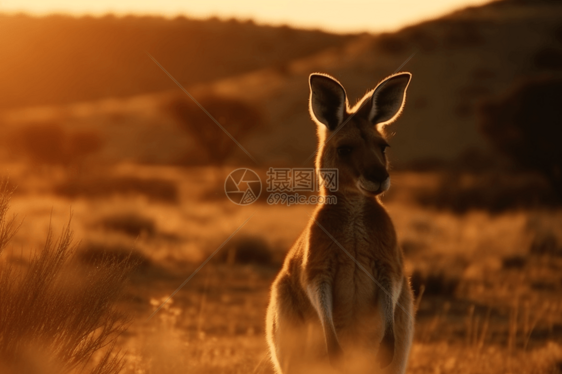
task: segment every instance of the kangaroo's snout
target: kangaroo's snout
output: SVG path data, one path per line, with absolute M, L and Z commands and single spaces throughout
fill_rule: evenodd
M 384 192 L 388 190 L 390 186 L 390 178 L 387 173 L 386 178 L 382 179 L 368 179 L 362 176 L 358 179 L 357 186 L 360 191 L 366 192 L 374 194 L 378 194 Z
M 387 191 L 390 186 L 390 177 L 385 165 L 380 164 L 367 167 L 363 174 L 359 178 L 357 185 L 358 189 L 363 192 L 367 192 L 373 194 L 378 194 Z
M 375 182 L 381 183 L 385 181 L 385 180 L 389 178 L 389 174 L 388 172 L 384 166 L 379 166 L 381 167 L 377 167 L 368 169 L 365 175 L 365 178 L 370 181 Z

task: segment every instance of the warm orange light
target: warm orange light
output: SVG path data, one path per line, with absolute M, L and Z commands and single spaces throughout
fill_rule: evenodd
M 486 3 L 491 0 L 434 0 L 430 1 L 408 0 L 239 0 L 211 0 L 197 1 L 175 0 L 50 0 L 5 0 L 0 3 L 0 12 L 23 12 L 37 14 L 61 13 L 79 15 L 89 14 L 98 15 L 112 13 L 120 15 L 127 14 L 153 14 L 173 17 L 182 14 L 189 17 L 203 18 L 214 16 L 225 18 L 251 18 L 260 23 L 279 24 L 289 24 L 296 27 L 315 28 L 341 32 L 378 31 L 391 31 L 424 19 L 433 18 L 462 7 Z

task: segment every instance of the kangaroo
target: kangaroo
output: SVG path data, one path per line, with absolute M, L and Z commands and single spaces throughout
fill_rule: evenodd
M 411 73 L 398 73 L 385 79 L 363 97 L 353 108 L 349 107 L 346 91 L 337 80 L 326 74 L 310 74 L 310 115 L 317 125 L 319 142 L 315 164 L 317 172 L 323 168 L 337 168 L 339 172 L 339 189 L 331 194 L 336 196 L 337 204 L 318 206 L 305 229 L 287 255 L 282 268 L 272 286 L 266 321 L 266 333 L 272 362 L 276 373 L 405 373 L 413 334 L 413 296 L 403 269 L 403 254 L 397 243 L 396 233 L 391 219 L 377 197 L 390 188 L 388 163 L 385 151 L 388 146 L 383 127 L 393 121 L 401 114 Z M 319 194 L 325 196 L 329 193 L 323 185 Z

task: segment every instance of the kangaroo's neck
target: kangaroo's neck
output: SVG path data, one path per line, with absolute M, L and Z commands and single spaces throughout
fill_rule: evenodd
M 337 199 L 337 203 L 334 205 L 322 205 L 319 209 L 320 213 L 327 214 L 331 216 L 335 216 L 337 219 L 352 220 L 361 220 L 368 216 L 379 215 L 387 216 L 386 210 L 379 201 L 377 197 L 367 196 L 361 193 L 351 193 L 347 190 L 346 193 L 340 191 L 329 193 Z
M 345 216 L 349 219 L 354 220 L 359 220 L 363 218 L 365 214 L 365 209 L 371 204 L 373 204 L 373 198 L 370 198 L 361 194 L 342 194 L 342 196 L 338 197 L 338 203 L 343 207 L 345 212 Z

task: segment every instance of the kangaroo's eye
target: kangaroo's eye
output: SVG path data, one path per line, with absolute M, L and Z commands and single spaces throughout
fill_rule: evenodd
M 385 154 L 386 151 L 388 147 L 388 145 L 381 145 L 380 148 L 382 153 Z
M 343 157 L 344 156 L 348 156 L 353 150 L 353 148 L 349 146 L 341 146 L 343 147 L 338 147 L 337 150 L 338 155 Z

